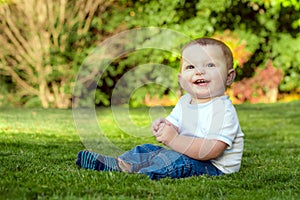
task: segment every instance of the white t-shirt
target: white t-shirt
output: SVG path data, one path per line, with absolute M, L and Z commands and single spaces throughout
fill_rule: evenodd
M 221 156 L 216 159 L 211 160 L 212 164 L 224 173 L 227 174 L 239 171 L 241 163 L 243 148 L 244 144 L 243 133 L 241 130 L 235 108 L 234 107 L 228 96 L 223 96 L 215 98 L 207 103 L 199 104 L 190 104 L 191 100 L 191 96 L 187 94 L 180 98 L 178 102 L 170 114 L 166 119 L 174 125 L 179 128 L 179 134 L 194 137 L 219 140 L 227 144 L 228 147 Z

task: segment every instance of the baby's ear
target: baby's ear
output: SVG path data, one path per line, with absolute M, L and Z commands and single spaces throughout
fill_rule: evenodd
M 179 73 L 177 77 L 178 77 L 178 82 L 181 83 L 182 75 Z
M 234 80 L 236 76 L 236 71 L 233 69 L 229 69 L 228 71 L 226 83 L 226 86 L 230 86 Z
M 178 76 L 178 80 L 179 82 L 181 78 L 181 74 L 179 72 Z
M 181 88 L 182 86 L 182 76 L 179 72 L 178 77 L 178 82 Z

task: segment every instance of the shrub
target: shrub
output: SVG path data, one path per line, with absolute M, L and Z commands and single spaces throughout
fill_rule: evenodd
M 279 84 L 282 82 L 283 74 L 281 70 L 274 67 L 271 60 L 269 60 L 265 68 L 257 68 L 254 76 L 250 78 L 245 78 L 233 84 L 229 93 L 232 97 L 234 103 L 250 102 L 253 103 L 263 102 L 268 103 L 277 101 Z

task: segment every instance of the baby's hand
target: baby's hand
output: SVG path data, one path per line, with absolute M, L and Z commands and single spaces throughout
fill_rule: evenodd
M 156 135 L 161 131 L 165 124 L 166 120 L 162 118 L 160 118 L 156 120 L 152 123 L 152 134 L 155 135 Z
M 155 135 L 156 138 L 158 142 L 165 144 L 167 147 L 173 139 L 178 135 L 178 128 L 171 124 L 170 122 L 166 121 L 162 124 L 159 126 L 161 127 L 157 132 Z
M 161 124 L 160 122 L 159 127 L 157 132 L 159 133 L 161 130 L 162 132 L 162 130 L 166 124 L 165 122 L 162 123 Z

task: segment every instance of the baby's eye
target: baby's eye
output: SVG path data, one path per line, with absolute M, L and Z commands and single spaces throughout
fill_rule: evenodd
M 213 63 L 209 63 L 205 66 L 210 67 L 214 67 L 217 66 Z
M 185 67 L 185 69 L 189 70 L 187 69 L 192 69 L 196 68 L 192 65 L 189 65 Z

